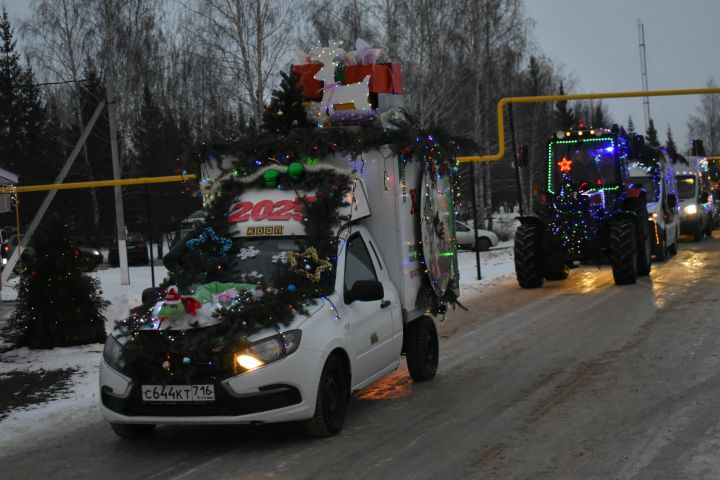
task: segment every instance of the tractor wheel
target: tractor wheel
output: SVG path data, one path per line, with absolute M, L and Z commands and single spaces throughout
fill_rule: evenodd
M 647 212 L 644 207 L 638 214 L 640 215 L 641 223 L 640 227 L 645 230 L 638 230 L 637 250 L 638 272 L 638 276 L 649 276 L 651 269 L 652 239 L 650 229 L 650 223 L 647 219 Z
M 543 259 L 542 248 L 542 230 L 540 225 L 532 224 L 523 224 L 518 227 L 515 235 L 514 252 L 514 259 L 517 279 L 519 284 L 522 288 L 537 288 L 543 285 L 544 277 Z
M 638 275 L 638 260 L 636 226 L 634 221 L 627 219 L 618 219 L 611 222 L 610 243 L 610 261 L 612 268 L 614 280 L 617 285 L 631 284 L 636 283 Z
M 570 271 L 568 260 L 564 250 L 560 244 L 554 241 L 550 235 L 543 235 L 543 242 L 544 278 L 551 281 L 566 280 Z

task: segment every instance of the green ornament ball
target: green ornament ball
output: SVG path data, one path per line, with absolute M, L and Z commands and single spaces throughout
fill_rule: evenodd
M 277 187 L 279 180 L 280 172 L 274 169 L 270 169 L 263 173 L 263 180 L 265 184 L 268 188 L 273 188 Z
M 306 165 L 311 165 L 309 166 L 317 165 L 319 162 L 319 158 L 307 157 L 304 159 Z
M 293 162 L 288 165 L 287 169 L 287 173 L 290 178 L 295 181 L 300 180 L 305 173 L 305 169 L 302 163 L 297 162 Z

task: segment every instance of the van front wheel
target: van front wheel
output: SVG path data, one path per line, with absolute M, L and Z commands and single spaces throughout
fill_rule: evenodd
M 408 338 L 406 340 L 406 354 L 408 370 L 413 381 L 418 382 L 428 381 L 433 378 L 436 374 L 438 366 L 439 348 L 437 331 L 433 320 L 429 317 L 423 316 L 409 323 L 407 331 Z
M 305 425 L 305 430 L 308 435 L 315 437 L 327 437 L 337 434 L 342 430 L 346 414 L 346 408 L 349 398 L 349 387 L 345 370 L 339 358 L 334 354 L 329 356 L 324 366 L 319 383 L 314 416 Z

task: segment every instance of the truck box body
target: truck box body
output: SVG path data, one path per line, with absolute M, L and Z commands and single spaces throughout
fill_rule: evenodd
M 388 269 L 389 276 L 398 290 L 402 304 L 403 316 L 406 322 L 424 314 L 415 306 L 425 269 L 420 263 L 422 245 L 419 236 L 421 179 L 424 164 L 416 159 L 404 163 L 404 183 L 402 176 L 402 169 L 398 155 L 393 153 L 387 146 L 381 149 L 365 152 L 354 160 L 339 156 L 325 158 L 322 163 L 345 169 L 356 169 L 361 181 L 355 186 L 365 190 L 369 204 L 370 216 L 362 220 L 362 224 L 369 230 Z

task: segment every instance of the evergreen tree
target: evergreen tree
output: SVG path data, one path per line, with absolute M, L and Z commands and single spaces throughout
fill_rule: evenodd
M 592 126 L 596 128 L 605 128 L 607 127 L 604 109 L 601 100 L 595 106 L 592 117 Z
M 628 119 L 628 124 L 627 133 L 633 135 L 631 134 L 635 134 L 635 129 L 633 121 L 631 116 L 629 116 Z
M 263 115 L 263 122 L 262 129 L 268 132 L 282 133 L 296 127 L 305 128 L 309 126 L 303 104 L 302 93 L 297 83 L 297 76 L 281 71 L 282 79 L 279 89 L 273 90 L 272 95 L 271 104 L 265 111 Z
M 665 146 L 668 154 L 673 159 L 677 157 L 677 146 L 674 141 L 671 129 L 668 123 L 667 132 L 667 137 Z
M 660 147 L 660 145 L 658 137 L 658 133 L 655 127 L 652 119 L 650 119 L 648 127 L 646 133 L 646 140 L 650 146 L 656 147 Z
M 179 173 L 180 161 L 184 148 L 191 139 L 182 135 L 178 126 L 173 118 L 158 102 L 147 85 L 143 88 L 143 98 L 139 116 L 133 130 L 133 141 L 134 153 L 132 161 L 132 176 L 164 176 Z M 148 207 L 145 200 L 145 187 L 136 187 L 126 188 L 127 194 L 143 200 L 128 206 L 128 216 L 132 221 L 133 227 L 147 232 L 149 227 L 153 229 L 153 238 L 157 241 L 159 231 L 174 230 L 172 218 L 183 218 L 199 208 L 198 202 L 187 201 L 190 197 L 183 193 L 184 188 L 182 184 L 169 183 L 149 186 L 148 194 L 151 202 L 152 224 L 149 224 Z
M 50 348 L 100 342 L 105 340 L 105 318 L 101 313 L 110 304 L 100 296 L 98 281 L 83 273 L 75 243 L 71 236 L 68 224 L 59 215 L 50 215 L 32 238 L 33 255 L 21 276 L 18 288 L 18 300 L 10 322 L 19 335 L 19 345 L 34 348 Z
M 575 116 L 572 109 L 568 108 L 567 101 L 558 101 L 555 105 L 555 111 L 556 119 L 557 123 L 561 129 L 565 130 L 569 129 L 575 125 Z M 560 82 L 559 95 L 565 95 L 563 82 Z

